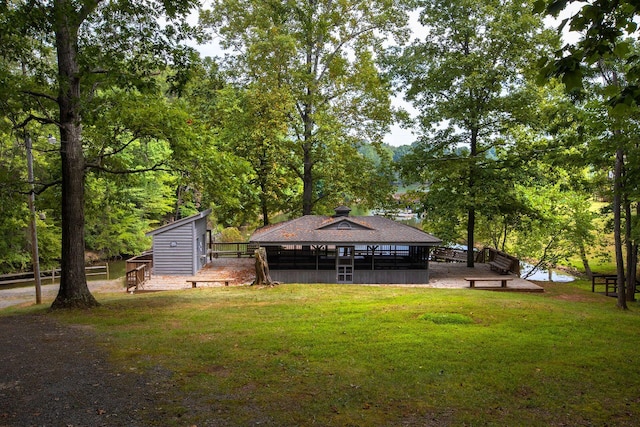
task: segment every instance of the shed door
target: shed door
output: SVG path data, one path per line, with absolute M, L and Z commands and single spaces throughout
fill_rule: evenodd
M 354 259 L 354 246 L 348 246 L 346 247 L 337 247 L 337 257 L 336 261 L 337 271 L 337 283 L 353 283 Z
M 206 253 L 204 245 L 205 237 L 205 235 L 201 235 L 203 236 L 197 238 L 196 244 L 197 248 L 198 270 L 203 268 L 206 263 Z

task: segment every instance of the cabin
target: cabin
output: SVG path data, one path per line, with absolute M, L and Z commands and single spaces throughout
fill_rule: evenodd
M 211 208 L 197 214 L 172 222 L 145 234 L 152 237 L 153 268 L 152 275 L 181 275 L 190 276 L 195 274 L 207 264 L 207 217 L 211 212 Z
M 333 283 L 356 284 L 425 284 L 429 282 L 429 261 L 430 251 L 441 243 L 440 239 L 421 230 L 381 216 L 351 216 L 349 207 L 341 206 L 336 208 L 334 216 L 308 215 L 292 220 L 260 228 L 251 236 L 250 243 L 265 248 L 272 280 L 287 283 Z

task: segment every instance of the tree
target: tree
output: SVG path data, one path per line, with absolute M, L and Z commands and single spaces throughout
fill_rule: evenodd
M 30 261 L 25 243 L 26 239 L 26 233 L 15 232 L 18 230 L 26 230 L 28 214 L 26 206 L 24 193 L 15 190 L 15 186 L 9 184 L 17 177 L 21 177 L 25 168 L 22 162 L 9 162 L 8 159 L 18 157 L 24 157 L 24 153 L 20 156 L 12 151 L 18 151 L 14 144 L 6 144 L 6 142 L 13 142 L 9 134 L 3 133 L 0 142 L 0 188 L 0 237 L 0 273 L 7 273 L 24 268 Z
M 293 112 L 287 99 L 288 93 L 274 88 L 251 84 L 247 88 L 236 90 L 230 87 L 220 91 L 217 116 L 220 121 L 219 132 L 220 140 L 225 149 L 246 160 L 251 166 L 253 178 L 248 182 L 255 188 L 255 192 L 247 191 L 245 193 L 258 195 L 258 203 L 263 225 L 270 224 L 270 214 L 284 210 L 291 204 L 291 199 L 294 177 L 286 166 L 289 159 L 290 144 L 287 139 L 288 125 L 287 115 Z
M 569 17 L 562 21 L 558 30 L 563 31 L 567 26 L 570 31 L 581 33 L 576 43 L 566 43 L 553 54 L 541 58 L 542 70 L 539 77 L 543 80 L 553 77 L 561 77 L 569 93 L 581 93 L 585 83 L 593 74 L 593 70 L 599 68 L 604 82 L 604 92 L 607 96 L 608 114 L 613 120 L 615 127 L 610 129 L 614 137 L 611 143 L 615 150 L 613 165 L 613 206 L 618 292 L 617 306 L 623 309 L 627 309 L 626 300 L 634 300 L 635 285 L 635 259 L 631 234 L 632 230 L 631 221 L 632 211 L 625 176 L 636 174 L 625 171 L 629 164 L 625 162 L 629 146 L 621 124 L 636 115 L 640 98 L 640 61 L 633 36 L 638 30 L 637 17 L 640 11 L 640 5 L 633 1 L 623 0 L 614 2 L 590 2 L 577 9 L 573 9 Z M 549 2 L 537 0 L 535 10 L 555 16 L 577 1 L 573 0 L 557 0 Z M 627 268 L 625 269 L 623 249 L 623 237 L 625 233 L 627 242 Z M 623 232 L 623 218 L 626 214 L 627 227 Z M 618 72 L 624 68 L 624 79 Z M 614 62 L 616 67 L 607 69 Z
M 419 111 L 417 119 L 424 133 L 410 155 L 405 157 L 403 171 L 410 176 L 419 171 L 422 182 L 427 182 L 428 190 L 425 197 L 430 208 L 436 208 L 450 220 L 458 219 L 461 211 L 466 212 L 466 243 L 469 248 L 467 266 L 474 266 L 475 227 L 477 214 L 496 205 L 512 203 L 512 186 L 505 174 L 509 172 L 500 158 L 500 149 L 505 154 L 511 141 L 503 135 L 508 127 L 526 118 L 530 103 L 526 84 L 533 60 L 539 51 L 547 49 L 553 38 L 544 30 L 540 19 L 532 15 L 530 3 L 513 1 L 460 0 L 456 1 L 428 0 L 418 2 L 424 35 L 405 48 L 392 50 L 391 67 L 400 87 L 406 88 L 406 97 Z
M 258 203 L 263 225 L 268 225 L 270 221 L 270 213 L 288 211 L 294 191 L 296 177 L 288 166 L 291 160 L 291 153 L 294 149 L 288 137 L 290 124 L 289 117 L 296 115 L 291 89 L 287 85 L 287 75 L 290 58 L 295 55 L 295 44 L 288 34 L 280 32 L 280 28 L 267 25 L 256 27 L 254 34 L 250 36 L 244 54 L 233 63 L 242 68 L 229 70 L 234 82 L 218 92 L 219 102 L 215 114 L 220 121 L 219 129 L 221 142 L 227 149 L 245 160 L 251 165 L 253 176 L 249 183 L 255 188 L 254 194 L 258 196 Z
M 567 29 L 571 32 L 582 34 L 577 41 L 566 43 L 551 55 L 541 57 L 541 77 L 546 78 L 554 76 L 560 77 L 570 93 L 583 88 L 583 79 L 591 74 L 589 69 L 603 59 L 615 58 L 627 64 L 629 70 L 627 78 L 628 84 L 615 88 L 616 84 L 609 83 L 614 87 L 614 93 L 611 99 L 614 103 L 623 103 L 629 105 L 640 100 L 639 84 L 640 74 L 640 58 L 629 46 L 634 42 L 628 37 L 638 31 L 637 17 L 640 12 L 640 5 L 631 0 L 621 0 L 613 2 L 600 1 L 586 3 L 580 0 L 537 0 L 534 4 L 535 12 L 548 14 L 557 17 L 563 10 L 570 9 L 569 16 L 563 19 L 558 28 L 559 34 Z
M 41 178 L 49 174 L 49 163 L 42 153 L 47 150 L 45 133 L 42 124 L 32 119 L 34 110 L 45 111 L 46 116 L 53 112 L 28 95 L 44 79 L 48 79 L 52 76 L 47 73 L 51 53 L 32 37 L 33 30 L 21 33 L 15 21 L 21 22 L 13 15 L 5 1 L 0 7 L 0 37 L 2 41 L 0 48 L 0 109 L 3 119 L 0 125 L 0 195 L 3 219 L 0 232 L 4 235 L 0 259 L 0 270 L 6 272 L 26 269 L 31 262 L 26 256 L 28 249 L 26 245 L 27 240 L 34 241 L 21 233 L 31 214 L 27 214 L 23 205 L 26 196 L 39 193 L 42 188 Z M 38 199 L 37 208 L 40 213 L 32 219 L 39 223 L 41 243 L 39 257 L 43 265 L 51 266 L 53 261 L 59 259 L 59 236 L 51 222 L 38 219 L 40 215 L 45 216 L 45 207 Z M 27 151 L 32 153 L 35 182 L 28 179 L 25 155 Z M 37 51 L 39 55 L 29 55 Z
M 2 25 L 2 34 L 17 40 L 37 41 L 41 50 L 30 56 L 30 51 L 8 48 L 15 61 L 37 77 L 41 71 L 36 65 L 45 67 L 52 64 L 41 63 L 47 50 L 55 52 L 55 72 L 49 72 L 48 78 L 33 79 L 39 84 L 37 90 L 25 88 L 22 92 L 35 100 L 32 104 L 57 107 L 55 116 L 47 115 L 40 109 L 41 115 L 31 114 L 25 124 L 32 121 L 54 125 L 59 129 L 61 168 L 61 227 L 62 231 L 61 280 L 59 293 L 51 307 L 55 308 L 96 306 L 97 302 L 88 290 L 84 269 L 85 238 L 84 233 L 84 179 L 87 168 L 95 165 L 87 164 L 84 151 L 83 126 L 91 108 L 100 108 L 94 102 L 99 91 L 115 87 L 142 90 L 157 90 L 157 78 L 154 73 L 165 70 L 170 63 L 178 72 L 169 75 L 169 81 L 177 91 L 188 77 L 189 64 L 195 57 L 192 50 L 179 45 L 180 41 L 191 35 L 190 28 L 179 19 L 196 5 L 196 1 L 121 2 L 54 0 L 46 3 L 19 2 L 3 3 L 9 25 Z M 158 19 L 163 15 L 167 22 L 161 25 Z
M 264 75 L 268 69 L 276 71 L 271 81 L 281 90 L 287 91 L 296 106 L 288 121 L 288 133 L 293 143 L 293 158 L 287 164 L 300 180 L 302 189 L 301 202 L 302 214 L 307 215 L 316 210 L 322 210 L 345 194 L 366 198 L 368 193 L 362 193 L 360 167 L 351 170 L 350 165 L 358 162 L 357 147 L 364 142 L 379 143 L 390 122 L 390 87 L 380 74 L 376 65 L 377 54 L 388 35 L 401 36 L 406 20 L 403 1 L 351 1 L 337 2 L 325 0 L 286 1 L 282 2 L 246 0 L 238 1 L 220 0 L 213 2 L 213 9 L 205 16 L 221 37 L 222 43 L 231 53 L 236 71 L 249 70 L 237 76 L 239 81 L 253 81 L 254 77 Z M 215 22 L 219 16 L 224 18 L 219 23 Z
M 202 204 L 213 207 L 212 218 L 223 227 L 253 225 L 256 221 L 259 191 L 256 187 L 257 176 L 253 167 L 259 163 L 250 147 L 263 140 L 260 134 L 265 133 L 266 139 L 277 134 L 278 122 L 272 118 L 279 116 L 280 112 L 267 110 L 266 100 L 269 96 L 263 97 L 258 88 L 252 91 L 256 98 L 248 96 L 244 89 L 233 87 L 226 82 L 227 77 L 221 72 L 217 63 L 211 58 L 205 58 L 200 66 L 194 70 L 194 75 L 181 98 L 187 104 L 189 113 L 188 121 L 193 129 L 191 141 L 174 154 L 174 162 L 181 175 L 179 191 L 182 199 L 188 196 Z M 269 183 L 275 186 L 280 183 Z
M 519 257 L 534 261 L 534 268 L 528 273 L 532 273 L 537 269 L 551 270 L 562 262 L 566 262 L 578 252 L 586 273 L 591 276 L 586 250 L 596 243 L 596 229 L 594 223 L 595 213 L 590 210 L 591 203 L 590 195 L 572 188 L 571 177 L 562 170 L 552 170 L 548 165 L 542 168 L 548 171 L 549 179 L 536 180 L 529 185 L 519 186 L 519 191 L 530 206 L 532 214 L 521 217 L 519 223 L 512 230 L 508 248 L 509 252 Z

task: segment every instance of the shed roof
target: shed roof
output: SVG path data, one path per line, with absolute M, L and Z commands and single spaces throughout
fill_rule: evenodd
M 194 222 L 200 219 L 207 217 L 212 211 L 212 209 L 208 209 L 198 213 L 181 219 L 170 223 L 153 230 L 146 233 L 146 236 L 152 236 L 166 232 L 189 223 Z
M 250 238 L 250 242 L 259 243 L 264 245 L 273 244 L 283 245 L 298 244 L 308 245 L 321 244 L 348 244 L 352 245 L 375 244 L 388 244 L 422 246 L 434 246 L 441 243 L 440 239 L 419 229 L 379 216 L 361 216 L 337 217 L 313 215 L 308 215 L 292 220 L 264 227 L 256 230 Z

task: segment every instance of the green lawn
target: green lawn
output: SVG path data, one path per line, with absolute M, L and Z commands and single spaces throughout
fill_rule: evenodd
M 478 425 L 635 425 L 640 417 L 640 310 L 636 302 L 627 313 L 616 309 L 614 299 L 591 293 L 588 282 L 573 284 L 551 284 L 544 294 L 504 293 L 486 291 L 327 285 L 281 285 L 274 288 L 232 287 L 146 294 L 100 296 L 104 306 L 93 310 L 49 314 L 69 323 L 92 325 L 117 364 L 125 370 L 169 369 L 179 392 L 198 404 L 200 411 L 189 411 L 177 403 L 171 409 L 173 425 L 205 425 L 207 419 L 217 418 L 231 425 L 407 426 Z

